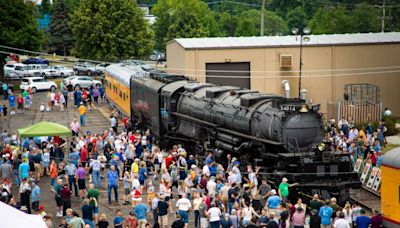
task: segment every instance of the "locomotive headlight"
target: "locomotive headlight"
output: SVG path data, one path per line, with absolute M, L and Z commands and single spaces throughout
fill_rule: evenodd
M 326 148 L 326 147 L 325 143 L 321 142 L 320 145 L 319 143 L 317 147 L 320 152 L 324 151 Z

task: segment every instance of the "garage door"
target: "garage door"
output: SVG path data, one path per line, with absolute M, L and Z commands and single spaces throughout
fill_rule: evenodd
M 250 89 L 250 62 L 235 62 L 233 63 L 206 63 L 206 82 L 221 85 L 237 86 L 242 88 L 246 88 Z

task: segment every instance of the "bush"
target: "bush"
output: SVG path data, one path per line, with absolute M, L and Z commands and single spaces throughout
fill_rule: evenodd
M 396 119 L 393 117 L 389 116 L 385 116 L 381 119 L 384 121 L 387 128 L 387 132 L 384 134 L 387 136 L 397 135 L 399 133 L 399 129 L 396 128 Z

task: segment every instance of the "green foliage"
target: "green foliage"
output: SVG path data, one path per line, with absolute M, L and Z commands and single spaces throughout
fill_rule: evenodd
M 352 23 L 354 26 L 354 32 L 359 32 L 363 33 L 368 32 L 376 32 L 380 31 L 381 27 L 381 20 L 379 19 L 381 12 L 378 8 L 374 8 L 368 7 L 368 5 L 364 3 L 365 4 L 359 4 L 351 13 Z
M 57 0 L 54 4 L 51 19 L 49 38 L 49 49 L 51 52 L 55 52 L 59 54 L 67 55 L 67 54 L 73 45 L 73 37 L 72 32 L 69 26 L 70 18 L 70 14 L 71 12 L 69 7 L 65 0 Z
M 384 121 L 387 128 L 386 136 L 397 135 L 399 133 L 399 129 L 396 128 L 396 119 L 394 117 L 390 116 L 385 116 L 381 119 Z
M 39 8 L 39 10 L 41 13 L 42 14 L 49 14 L 51 9 L 51 7 L 50 0 L 42 0 L 42 2 Z
M 303 28 L 307 26 L 308 20 L 307 15 L 303 8 L 301 7 L 297 7 L 294 9 L 289 11 L 286 17 L 287 19 L 288 28 L 290 29 L 293 28 Z
M 320 8 L 311 20 L 309 25 L 310 25 L 313 34 L 327 34 L 342 33 L 346 33 L 354 30 L 354 25 L 351 20 L 351 18 L 348 14 L 345 8 L 341 7 L 336 7 L 332 8 Z
M 258 10 L 253 9 L 244 12 L 240 15 L 241 21 L 240 19 L 239 23 L 237 31 L 236 30 L 237 35 L 248 36 L 259 36 L 260 32 L 261 20 L 260 22 L 261 12 Z M 264 28 L 264 35 L 278 35 L 287 34 L 288 28 L 286 22 L 280 17 L 274 13 L 270 11 L 265 11 Z
M 199 0 L 159 0 L 153 9 L 153 13 L 158 17 L 154 26 L 157 44 L 157 49 L 161 50 L 165 49 L 165 43 L 175 38 L 181 38 L 202 37 L 218 35 L 218 27 L 211 12 L 205 3 Z
M 33 50 L 39 50 L 43 38 L 43 34 L 38 30 L 38 26 L 36 21 L 34 17 L 35 13 L 35 7 L 31 4 L 25 4 L 23 0 L 13 0 L 11 4 L 10 1 L 4 0 L 0 0 L 0 44 L 24 49 Z
M 143 17 L 143 13 L 138 7 L 134 0 L 82 0 L 79 7 L 74 13 L 71 19 L 71 27 L 75 40 L 74 47 L 71 52 L 78 57 L 106 61 L 117 61 L 133 57 L 146 57 L 151 53 L 153 46 L 153 34 L 148 25 Z

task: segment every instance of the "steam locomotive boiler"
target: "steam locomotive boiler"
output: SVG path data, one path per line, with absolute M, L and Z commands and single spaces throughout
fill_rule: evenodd
M 272 94 L 261 94 L 256 91 L 230 86 L 219 86 L 207 83 L 200 83 L 189 80 L 182 76 L 170 75 L 163 73 L 152 72 L 130 78 L 130 86 L 131 118 L 142 127 L 150 129 L 157 138 L 161 147 L 167 147 L 177 143 L 184 144 L 189 153 L 196 153 L 199 157 L 205 156 L 210 150 L 223 160 L 228 152 L 243 164 L 253 164 L 261 166 L 264 177 L 268 179 L 273 186 L 277 187 L 283 177 L 288 178 L 290 183 L 299 183 L 292 192 L 303 192 L 311 195 L 317 193 L 324 198 L 335 196 L 341 203 L 348 198 L 348 190 L 352 187 L 359 187 L 358 174 L 354 172 L 349 155 L 325 150 L 322 142 L 324 133 L 322 116 L 318 111 L 319 105 L 309 106 L 304 100 L 287 98 Z M 112 65 L 106 69 L 112 71 Z

